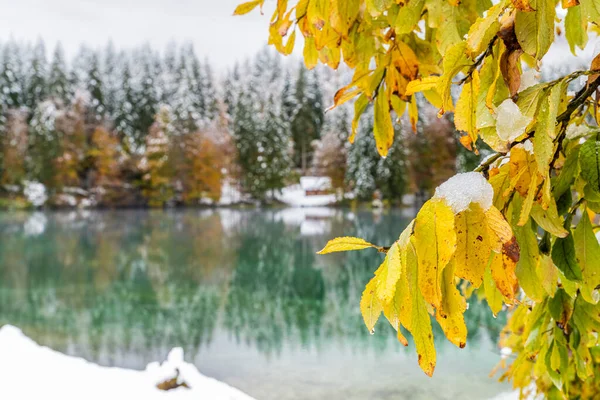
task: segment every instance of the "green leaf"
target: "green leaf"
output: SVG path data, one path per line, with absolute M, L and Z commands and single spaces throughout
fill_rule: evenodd
M 586 30 L 587 21 L 582 18 L 581 10 L 581 6 L 573 6 L 568 9 L 565 19 L 565 35 L 571 51 L 576 56 L 575 50 L 576 46 L 583 50 L 588 40 L 587 29 Z
M 503 12 L 507 4 L 507 0 L 503 0 L 488 10 L 486 16 L 478 18 L 469 31 L 467 41 L 467 51 L 472 55 L 477 55 L 481 53 L 496 34 L 500 28 L 499 18 L 501 13 Z
M 596 21 L 600 20 L 600 0 L 580 0 L 580 5 L 582 8 L 582 13 L 585 18 L 589 21 Z
M 388 98 L 382 92 L 375 98 L 374 119 L 374 126 L 373 130 L 378 153 L 383 157 L 387 156 L 388 151 L 392 144 L 394 139 L 394 130 L 391 118 Z
M 572 235 L 569 235 L 565 237 L 556 239 L 552 248 L 552 259 L 559 270 L 563 272 L 566 278 L 572 281 L 582 281 L 582 274 L 581 269 L 576 259 L 574 241 Z
M 568 231 L 563 227 L 564 223 L 562 217 L 558 215 L 558 213 L 555 202 L 551 202 L 549 206 L 545 211 L 540 204 L 534 204 L 531 211 L 531 216 L 540 227 L 546 231 L 558 237 L 564 237 L 568 235 Z
M 558 114 L 561 100 L 566 93 L 567 82 L 563 81 L 553 86 L 549 91 L 550 93 L 542 99 L 537 118 L 536 129 L 533 140 L 534 153 L 540 174 L 544 176 L 549 172 L 549 167 L 554 154 L 554 145 L 553 141 L 556 137 L 556 121 Z
M 539 260 L 539 252 L 537 240 L 534 232 L 529 225 L 514 227 L 514 232 L 520 247 L 520 257 L 516 269 L 516 273 L 520 286 L 531 299 L 538 301 L 544 298 L 544 291 L 536 272 Z
M 577 145 L 568 152 L 565 162 L 559 174 L 553 183 L 553 196 L 558 199 L 569 189 L 575 177 L 578 168 L 580 145 Z
M 581 147 L 579 154 L 579 164 L 581 172 L 581 175 L 588 184 L 590 190 L 596 194 L 600 194 L 600 136 L 597 135 L 587 140 Z
M 562 289 L 558 289 L 554 295 L 554 297 L 549 300 L 549 307 L 550 313 L 552 317 L 555 321 L 561 323 L 564 327 L 568 323 L 573 313 L 574 305 L 574 300 Z
M 438 82 L 437 89 L 442 98 L 442 112 L 451 111 L 454 109 L 451 97 L 451 89 L 452 81 L 457 74 L 464 68 L 472 64 L 465 53 L 466 47 L 466 43 L 461 41 L 448 50 L 443 60 L 443 68 L 444 72 Z
M 397 17 L 395 21 L 395 30 L 397 34 L 406 34 L 411 33 L 419 21 L 420 20 L 422 11 L 425 4 L 425 0 L 412 0 L 402 6 L 399 11 Z
M 365 249 L 370 247 L 379 249 L 379 247 L 367 242 L 363 239 L 354 237 L 339 237 L 329 241 L 326 245 L 321 251 L 317 252 L 317 254 L 326 254 L 336 252 L 340 252 L 354 250 L 360 250 Z
M 530 12 L 524 12 L 517 9 L 515 21 L 515 30 L 518 41 L 524 51 L 536 59 L 541 60 L 548 50 L 554 39 L 554 20 L 556 16 L 554 0 L 530 0 L 530 5 L 536 11 Z
M 586 213 L 584 213 L 574 232 L 575 252 L 578 264 L 581 267 L 583 280 L 580 290 L 582 295 L 587 302 L 593 303 L 597 303 L 599 298 L 596 288 L 600 283 L 600 245 L 594 233 L 591 222 Z

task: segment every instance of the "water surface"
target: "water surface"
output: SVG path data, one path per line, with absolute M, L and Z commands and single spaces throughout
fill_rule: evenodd
M 331 236 L 356 235 L 383 246 L 392 243 L 410 220 L 397 211 L 379 213 L 326 209 L 288 209 L 264 211 L 219 210 L 51 212 L 0 214 L 0 324 L 14 324 L 39 343 L 67 354 L 79 356 L 103 365 L 142 369 L 151 361 L 162 360 L 173 346 L 184 347 L 186 361 L 195 363 L 201 372 L 233 385 L 261 400 L 323 399 L 486 399 L 511 388 L 487 376 L 500 357 L 495 342 L 505 319 L 493 319 L 486 305 L 471 300 L 466 316 L 470 336 L 467 347 L 461 350 L 446 341 L 434 322 L 438 363 L 433 379 L 427 377 L 419 370 L 413 346 L 405 348 L 397 342 L 392 328 L 381 320 L 372 336 L 362 322 L 358 305 L 362 290 L 383 257 L 372 250 L 324 256 L 314 255 Z

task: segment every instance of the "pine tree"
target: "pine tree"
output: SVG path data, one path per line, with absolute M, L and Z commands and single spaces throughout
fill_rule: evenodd
M 47 95 L 66 102 L 71 97 L 72 91 L 69 84 L 67 67 L 66 64 L 63 50 L 61 45 L 59 42 L 55 48 L 52 59 L 52 62 L 49 69 L 47 85 Z
M 12 108 L 18 108 L 24 105 L 24 97 L 23 93 L 24 85 L 24 81 L 22 73 L 22 67 L 23 65 L 19 47 L 15 41 L 11 40 L 4 46 L 2 57 L 2 64 L 0 70 L 0 86 L 2 89 L 0 92 L 0 103 L 4 106 L 5 110 Z
M 28 143 L 28 136 L 27 113 L 23 110 L 10 110 L 7 114 L 7 121 L 4 134 L 0 136 L 0 147 L 1 151 L 0 158 L 0 184 L 17 185 L 21 184 L 26 177 L 25 160 L 27 155 Z
M 86 83 L 86 88 L 90 95 L 90 105 L 95 117 L 99 121 L 104 119 L 106 111 L 103 83 L 102 82 L 101 70 L 98 55 L 92 51 L 87 70 Z
M 137 124 L 138 118 L 136 114 L 137 108 L 134 108 L 136 97 L 132 84 L 131 74 L 129 64 L 125 62 L 122 69 L 120 78 L 121 88 L 117 93 L 116 97 L 115 114 L 115 128 L 123 138 L 123 143 L 127 152 L 135 152 L 145 144 L 144 135 L 146 134 L 137 130 Z
M 308 71 L 304 66 L 300 66 L 295 85 L 294 92 L 295 102 L 297 106 L 291 121 L 292 134 L 294 142 L 295 158 L 295 166 L 301 168 L 305 173 L 312 160 L 312 144 L 313 140 L 319 139 L 324 118 L 322 100 L 322 95 L 319 86 L 318 76 L 315 71 Z
M 263 51 L 257 56 L 250 80 L 243 85 L 238 97 L 233 120 L 233 135 L 237 150 L 237 157 L 242 173 L 241 179 L 243 188 L 255 198 L 263 201 L 267 200 L 268 195 L 284 187 L 290 172 L 291 163 L 290 154 L 291 137 L 289 123 L 283 116 L 281 92 L 282 86 L 280 69 L 275 69 L 277 62 L 267 51 Z
M 350 114 L 348 108 L 342 105 L 327 115 L 323 129 L 323 136 L 317 143 L 313 163 L 313 174 L 330 177 L 333 189 L 345 191 L 345 179 L 349 146 L 348 137 L 350 133 Z
M 145 139 L 146 141 L 145 151 L 140 168 L 144 172 L 142 183 L 142 192 L 148 201 L 148 204 L 153 207 L 161 207 L 173 198 L 173 188 L 171 184 L 173 173 L 169 159 L 169 144 L 174 132 L 173 122 L 174 116 L 170 109 L 166 106 L 162 106 L 156 116 L 156 119 Z
M 112 41 L 110 41 L 103 52 L 102 63 L 102 81 L 104 85 L 104 95 L 107 114 L 112 118 L 114 118 L 116 114 L 116 107 L 121 89 L 120 69 L 126 61 L 126 57 L 119 56 Z
M 201 68 L 201 73 L 202 71 L 200 82 L 202 98 L 202 106 L 203 106 L 201 118 L 203 125 L 207 125 L 218 117 L 218 103 L 216 91 L 214 84 L 214 78 L 210 64 L 207 58 Z
M 158 99 L 157 86 L 155 81 L 156 73 L 155 68 L 154 55 L 150 47 L 146 45 L 140 49 L 134 59 L 134 63 L 137 67 L 133 83 L 135 90 L 135 100 L 133 104 L 135 118 L 135 129 L 137 133 L 138 142 L 143 142 L 144 138 L 154 121 L 158 105 Z
M 62 111 L 58 102 L 51 100 L 40 102 L 34 110 L 29 126 L 30 147 L 27 159 L 27 168 L 29 179 L 41 182 L 52 192 L 55 188 L 57 183 L 55 179 L 57 172 L 55 161 L 61 153 L 61 136 L 56 127 L 56 119 L 58 114 Z
M 37 103 L 44 100 L 48 92 L 47 83 L 47 65 L 46 52 L 44 43 L 40 40 L 35 45 L 30 63 L 26 85 L 25 95 L 24 98 L 25 104 L 30 110 L 34 109 Z
M 396 139 L 385 160 L 379 156 L 372 133 L 373 129 L 373 115 L 372 110 L 368 110 L 361 120 L 359 131 L 354 143 L 350 148 L 347 165 L 346 181 L 353 191 L 357 199 L 369 201 L 373 199 L 378 190 L 382 197 L 392 202 L 399 202 L 406 189 L 406 182 L 405 178 L 406 168 L 400 135 L 400 126 L 395 127 Z

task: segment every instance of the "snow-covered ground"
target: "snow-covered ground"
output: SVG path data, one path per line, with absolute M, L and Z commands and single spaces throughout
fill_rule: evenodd
M 0 388 L 0 398 L 13 400 L 46 398 L 68 400 L 97 400 L 142 399 L 146 400 L 161 399 L 245 400 L 254 400 L 250 396 L 220 381 L 202 375 L 195 366 L 184 361 L 182 348 L 176 348 L 171 351 L 167 360 L 161 364 L 157 362 L 149 364 L 144 371 L 139 371 L 98 366 L 83 359 L 69 356 L 39 345 L 25 335 L 16 327 L 5 325 L 0 330 L 0 376 L 3 383 Z M 190 388 L 181 387 L 167 391 L 159 390 L 156 385 L 177 376 L 179 370 L 179 381 L 185 382 Z
M 306 196 L 304 188 L 300 185 L 292 185 L 294 186 L 289 186 L 283 189 L 281 194 L 277 195 L 277 199 L 286 204 L 295 207 L 319 207 L 332 205 L 336 202 L 336 198 L 335 194 L 319 195 Z

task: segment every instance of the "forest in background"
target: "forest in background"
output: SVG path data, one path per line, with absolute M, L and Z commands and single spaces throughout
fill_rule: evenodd
M 449 115 L 438 119 L 435 109 L 423 105 L 415 136 L 408 122 L 396 121 L 396 141 L 387 158 L 379 158 L 372 134 L 373 120 L 371 111 L 362 116 L 355 144 L 348 144 L 353 112 L 350 103 L 325 113 L 336 89 L 352 77 L 346 72 L 319 68 L 309 71 L 297 60 L 284 58 L 266 48 L 251 58 L 225 71 L 216 71 L 209 60 L 199 58 L 191 44 L 170 45 L 163 54 L 146 45 L 128 51 L 116 49 L 111 42 L 101 51 L 83 46 L 71 60 L 67 60 L 59 44 L 49 57 L 42 40 L 33 45 L 10 40 L 0 45 L 0 205 L 7 207 L 49 206 L 54 207 L 96 206 L 107 207 L 202 205 L 219 203 L 224 187 L 239 193 L 244 201 L 266 203 L 273 201 L 276 193 L 305 175 L 330 176 L 334 192 L 362 201 L 369 201 L 376 197 L 397 204 L 405 193 L 416 193 L 425 200 L 437 185 L 459 170 L 474 168 L 479 158 L 463 150 Z

